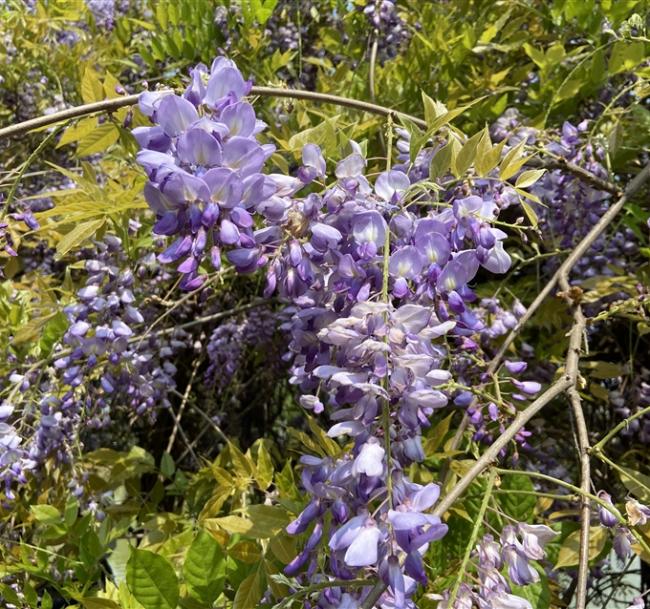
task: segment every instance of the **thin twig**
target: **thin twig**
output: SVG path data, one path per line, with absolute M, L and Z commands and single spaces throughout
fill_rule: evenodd
M 650 177 L 650 163 L 648 163 L 630 182 L 617 202 L 609 208 L 561 265 L 539 293 L 504 341 L 492 361 L 488 370 L 492 372 L 496 371 L 508 349 L 524 326 L 554 289 L 562 275 L 567 275 L 625 206 L 629 199 L 640 190 L 643 185 Z
M 607 180 L 601 178 L 583 168 L 568 161 L 563 157 L 554 154 L 544 150 L 545 160 L 532 159 L 526 163 L 533 167 L 538 167 L 551 170 L 556 169 L 568 171 L 583 181 L 593 186 L 599 190 L 608 192 L 616 196 L 620 196 L 624 193 L 619 186 Z
M 471 535 L 466 548 L 458 574 L 451 593 L 448 605 L 453 607 L 470 559 L 471 554 L 476 544 L 483 522 L 484 516 L 488 506 L 489 501 L 491 497 L 496 477 L 496 472 L 492 469 L 488 477 L 487 486 L 478 513 L 476 517 Z
M 18 172 L 9 192 L 3 208 L 0 212 L 0 220 L 4 218 L 8 212 L 15 195 L 20 182 L 28 168 L 40 153 L 54 137 L 58 133 L 58 129 L 55 129 L 40 143 L 23 164 Z
M 189 380 L 182 398 L 181 403 L 174 419 L 174 426 L 167 445 L 166 452 L 170 454 L 176 438 L 182 416 L 189 399 L 192 385 L 201 362 L 201 359 L 197 357 L 194 362 Z
M 609 442 L 617 433 L 628 426 L 630 422 L 647 414 L 650 414 L 650 406 L 649 406 L 637 412 L 633 415 L 625 419 L 618 424 L 600 440 L 591 448 L 591 452 L 595 452 L 601 450 L 605 444 Z

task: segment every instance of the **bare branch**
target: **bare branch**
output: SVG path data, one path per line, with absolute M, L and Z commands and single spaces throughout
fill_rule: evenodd
M 140 93 L 78 106 L 35 118 L 0 129 L 0 138 L 11 137 L 72 119 L 99 113 L 109 113 L 125 107 L 137 104 Z M 346 107 L 382 116 L 396 115 L 407 119 L 420 127 L 426 129 L 427 125 L 425 121 L 417 117 L 376 104 L 329 94 L 308 91 L 260 86 L 253 86 L 249 95 L 256 96 L 307 100 L 319 103 L 327 103 L 338 106 Z
M 573 326 L 566 361 L 566 373 L 572 380 L 572 385 L 567 392 L 572 408 L 577 430 L 579 459 L 580 465 L 580 485 L 581 491 L 579 556 L 578 573 L 576 583 L 576 609 L 585 609 L 587 602 L 587 587 L 589 571 L 589 545 L 591 512 L 588 494 L 590 490 L 590 465 L 588 432 L 578 389 L 579 375 L 579 364 L 582 340 L 586 323 L 579 300 L 572 301 L 567 269 L 559 276 L 559 283 L 565 299 L 573 308 Z
M 189 380 L 182 398 L 180 406 L 178 411 L 174 418 L 174 426 L 167 445 L 166 452 L 171 453 L 176 437 L 178 431 L 180 427 L 180 421 L 189 399 L 192 386 L 201 361 L 197 356 L 194 362 Z
M 495 372 L 508 349 L 522 329 L 556 286 L 561 276 L 567 276 L 573 268 L 624 207 L 631 197 L 636 194 L 650 177 L 650 163 L 648 163 L 630 182 L 617 202 L 608 209 L 557 270 L 527 309 L 525 314 L 521 318 L 502 344 L 499 350 L 491 362 L 488 371 Z

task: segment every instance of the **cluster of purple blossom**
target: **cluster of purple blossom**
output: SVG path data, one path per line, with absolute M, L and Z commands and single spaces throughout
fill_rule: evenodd
M 411 35 L 407 25 L 399 14 L 396 6 L 396 2 L 392 0 L 369 0 L 363 10 L 377 38 L 378 46 L 378 58 L 382 64 L 398 55 L 410 41 Z
M 15 371 L 8 379 L 11 396 L 0 403 L 1 427 L 0 480 L 4 483 L 5 497 L 10 501 L 14 496 L 14 487 L 25 483 L 29 472 L 38 475 L 43 465 L 50 459 L 61 465 L 70 464 L 73 451 L 88 430 L 107 427 L 116 409 L 126 407 L 131 416 L 155 416 L 156 410 L 169 406 L 169 393 L 175 389 L 173 358 L 179 351 L 187 348 L 190 336 L 180 328 L 168 333 L 149 332 L 137 337 L 135 331 L 146 328 L 145 316 L 150 319 L 153 312 L 138 308 L 135 302 L 143 299 L 133 290 L 141 290 L 145 284 L 137 282 L 131 270 L 121 270 L 125 256 L 120 239 L 108 234 L 89 254 L 85 262 L 86 282 L 78 291 L 76 301 L 63 309 L 70 323 L 61 341 L 53 350 L 54 366 L 45 370 L 32 368 L 25 375 Z M 138 265 L 135 276 L 151 275 L 151 262 L 147 255 Z M 159 265 L 154 264 L 153 274 L 166 273 Z M 18 392 L 29 399 L 12 399 Z M 19 411 L 15 405 L 19 401 L 23 405 Z
M 449 592 L 444 595 L 437 609 L 469 609 L 476 607 L 495 609 L 533 609 L 528 600 L 512 593 L 511 585 L 524 586 L 538 582 L 541 576 L 531 562 L 544 560 L 545 554 L 544 546 L 558 534 L 546 526 L 520 523 L 515 526 L 505 525 L 498 541 L 490 534 L 485 535 L 475 548 L 476 567 L 478 581 L 474 586 L 462 582 L 453 603 L 450 607 Z M 503 568 L 507 569 L 508 579 L 502 574 Z
M 195 289 L 202 285 L 207 277 L 197 271 L 208 253 L 213 268 L 220 269 L 222 250 L 239 270 L 251 272 L 264 263 L 254 233 L 252 211 L 271 216 L 281 212 L 282 201 L 273 197 L 292 184 L 260 173 L 262 166 L 275 149 L 273 145 L 260 145 L 256 136 L 264 127 L 250 104 L 242 100 L 251 86 L 229 60 L 217 58 L 209 71 L 203 64 L 194 68 L 190 85 L 182 96 L 169 93 L 144 93 L 140 101 L 140 109 L 155 122 L 157 126 L 136 128 L 134 134 L 143 149 L 138 155 L 138 161 L 146 170 L 149 180 L 145 188 L 145 198 L 158 217 L 154 230 L 158 235 L 177 235 L 177 240 L 159 257 L 162 263 L 180 262 L 177 269 L 183 274 L 182 288 Z
M 157 125 L 134 131 L 143 149 L 137 157 L 150 178 L 144 193 L 157 218 L 154 231 L 176 239 L 158 258 L 163 262 L 178 262 L 185 289 L 201 286 L 205 276 L 197 272 L 209 250 L 212 266 L 219 269 L 223 252 L 240 274 L 267 267 L 267 297 L 276 292 L 287 305 L 283 327 L 290 337 L 291 382 L 300 387 L 302 406 L 318 414 L 327 408 L 333 423 L 328 435 L 353 437 L 353 449 L 336 460 L 303 457 L 303 483 L 313 499 L 288 529 L 292 534 L 312 530 L 305 548 L 288 567 L 288 574 L 314 576 L 324 524 L 330 515 L 336 526 L 331 532 L 326 577 L 351 578 L 375 569 L 389 586 L 379 606 L 410 607 L 415 583 L 427 580 L 422 557 L 429 543 L 443 536 L 447 527 L 427 512 L 438 496 L 437 484 L 420 486 L 409 481 L 404 468 L 425 458 L 420 438 L 436 410 L 446 407 L 451 397 L 461 408 L 471 402 L 472 392 L 453 381 L 449 361 L 455 350 L 476 351 L 480 346 L 472 337 L 487 327 L 472 310 L 477 297 L 469 286 L 481 267 L 492 273 L 505 273 L 511 262 L 502 244 L 507 234 L 493 226 L 500 205 L 488 192 L 469 196 L 460 188 L 449 189 L 424 217 L 409 210 L 411 181 L 403 171 L 387 169 L 371 184 L 365 176 L 367 162 L 360 146 L 351 141 L 352 153 L 336 165 L 334 182 L 321 193 L 297 194 L 316 179 L 326 180 L 327 165 L 318 146 L 306 144 L 297 177 L 263 173 L 263 165 L 275 148 L 256 141 L 262 128 L 251 106 L 242 99 L 250 87 L 232 62 L 219 57 L 209 69 L 198 65 L 184 94 L 145 93 L 140 107 Z M 526 399 L 540 390 L 539 383 L 514 379 L 526 366 L 511 364 L 513 399 Z M 318 606 L 329 607 L 343 592 L 337 587 L 322 593 Z
M 613 548 L 618 558 L 622 561 L 629 559 L 633 554 L 632 544 L 635 540 L 630 531 L 630 527 L 644 526 L 650 519 L 650 508 L 641 503 L 632 497 L 628 497 L 625 506 L 628 526 L 621 522 L 622 518 L 612 501 L 611 495 L 604 490 L 600 490 L 597 494 L 598 498 L 608 506 L 598 505 L 598 516 L 600 524 L 610 530 L 613 536 Z
M 545 204 L 537 210 L 540 215 L 540 229 L 553 247 L 563 250 L 570 249 L 580 241 L 607 210 L 611 203 L 611 194 L 597 188 L 572 174 L 560 169 L 548 171 L 530 190 Z M 515 109 L 510 109 L 494 123 L 492 133 L 496 140 L 506 139 L 509 145 L 513 146 L 524 140 L 528 143 L 542 145 L 551 154 L 585 169 L 595 176 L 606 180 L 608 176 L 603 164 L 604 150 L 587 142 L 584 137 L 589 125 L 588 121 L 583 121 L 576 126 L 566 121 L 555 138 L 549 138 L 534 129 L 522 125 L 522 119 Z M 637 247 L 633 231 L 623 226 L 612 233 L 602 235 L 573 269 L 574 282 L 600 275 L 612 275 L 614 267 L 623 268 L 628 258 L 636 253 Z M 549 269 L 554 269 L 557 263 L 551 261 Z
M 267 308 L 255 308 L 246 312 L 241 320 L 226 321 L 215 328 L 209 338 L 207 346 L 207 353 L 209 365 L 205 373 L 206 382 L 221 392 L 234 380 L 241 366 L 247 351 L 254 348 L 265 348 L 272 339 L 275 332 L 277 320 L 274 312 Z

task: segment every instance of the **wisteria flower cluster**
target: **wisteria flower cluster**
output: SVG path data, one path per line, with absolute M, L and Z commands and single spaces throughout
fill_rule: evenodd
M 170 406 L 169 395 L 175 388 L 176 369 L 172 361 L 178 352 L 188 347 L 189 334 L 181 329 L 163 335 L 153 332 L 142 336 L 151 313 L 137 306 L 143 284 L 136 281 L 141 276 L 152 277 L 166 273 L 148 254 L 140 261 L 135 271 L 121 270 L 124 255 L 121 239 L 108 234 L 88 255 L 84 265 L 87 278 L 84 286 L 77 291 L 76 300 L 63 310 L 70 324 L 55 349 L 53 366 L 44 375 L 42 370 L 32 369 L 24 374 L 16 371 L 10 378 L 13 395 L 24 394 L 36 402 L 33 407 L 23 399 L 23 410 L 17 411 L 12 397 L 0 403 L 3 451 L 0 457 L 0 479 L 4 484 L 6 498 L 13 499 L 15 486 L 26 483 L 28 473 L 40 474 L 45 463 L 51 458 L 60 465 L 71 463 L 72 454 L 84 434 L 110 425 L 117 409 L 124 408 L 133 416 L 154 418 L 159 410 Z
M 450 604 L 450 593 L 445 593 L 438 609 L 485 607 L 497 609 L 533 609 L 531 603 L 526 599 L 512 593 L 512 585 L 525 586 L 538 582 L 541 577 L 533 563 L 543 560 L 545 556 L 544 546 L 558 534 L 545 525 L 532 525 L 520 522 L 517 526 L 509 525 L 504 527 L 499 540 L 495 540 L 491 534 L 485 535 L 475 548 L 475 555 L 479 582 L 475 587 L 465 583 L 460 585 L 453 604 Z M 508 578 L 504 577 L 503 570 L 507 572 Z
M 352 450 L 337 460 L 303 457 L 303 486 L 314 498 L 287 531 L 295 534 L 311 530 L 306 546 L 286 570 L 289 574 L 312 577 L 319 566 L 316 558 L 328 520 L 332 522 L 328 544 L 330 551 L 326 577 L 354 578 L 364 569 L 377 570 L 389 587 L 380 606 L 408 607 L 415 583 L 427 580 L 422 557 L 429 543 L 444 535 L 447 527 L 427 512 L 438 498 L 438 485 L 421 486 L 410 482 L 404 468 L 425 458 L 420 437 L 436 410 L 446 408 L 452 398 L 459 407 L 470 405 L 472 394 L 453 380 L 452 353 L 480 348 L 473 337 L 487 326 L 471 309 L 477 298 L 469 285 L 480 270 L 503 274 L 512 263 L 503 245 L 506 233 L 494 226 L 501 204 L 488 193 L 468 195 L 457 188 L 448 191 L 422 216 L 409 209 L 411 179 L 404 171 L 389 168 L 372 183 L 364 176 L 367 163 L 361 146 L 351 141 L 352 153 L 336 165 L 334 182 L 321 193 L 297 194 L 315 180 L 327 181 L 327 164 L 318 146 L 306 144 L 296 177 L 265 173 L 263 167 L 274 148 L 256 141 L 262 127 L 250 105 L 242 99 L 250 88 L 232 62 L 219 57 L 209 70 L 201 65 L 192 72 L 192 81 L 182 97 L 167 93 L 144 93 L 139 105 L 158 124 L 134 131 L 143 149 L 137 157 L 149 176 L 145 197 L 158 218 L 154 231 L 177 238 L 159 257 L 162 262 L 178 262 L 185 289 L 199 287 L 205 277 L 197 272 L 208 249 L 213 267 L 220 268 L 222 252 L 239 273 L 247 273 L 266 266 L 267 296 L 277 293 L 286 305 L 282 327 L 290 337 L 291 382 L 301 388 L 301 405 L 317 414 L 327 410 L 333 424 L 328 435 L 353 439 Z M 539 392 L 539 383 L 511 379 L 517 400 Z M 334 588 L 321 594 L 321 607 L 329 606 L 342 591 Z M 512 364 L 509 369 L 513 377 L 524 371 L 525 365 Z

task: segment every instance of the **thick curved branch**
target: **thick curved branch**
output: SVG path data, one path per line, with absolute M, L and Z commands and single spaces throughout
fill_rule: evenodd
M 0 138 L 11 137 L 68 120 L 98 113 L 109 113 L 125 107 L 137 104 L 139 97 L 139 93 L 78 106 L 35 118 L 0 129 Z M 427 126 L 425 121 L 417 117 L 376 104 L 324 93 L 263 86 L 253 86 L 249 95 L 267 97 L 299 99 L 345 107 L 383 116 L 395 115 L 403 117 L 425 130 Z

